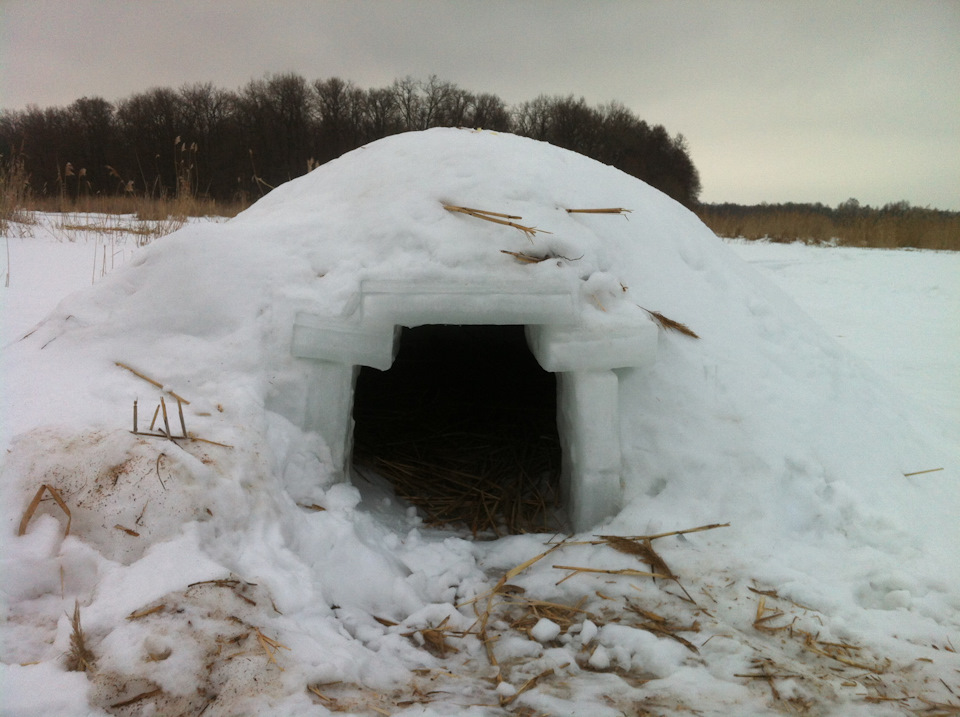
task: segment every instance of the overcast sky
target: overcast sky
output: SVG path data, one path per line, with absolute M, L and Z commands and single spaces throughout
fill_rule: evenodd
M 788 201 L 838 203 L 852 197 L 874 206 L 905 199 L 917 205 L 960 210 L 960 0 L 579 0 L 0 0 L 0 108 L 65 105 L 84 95 L 115 101 L 148 88 L 209 81 L 228 90 L 265 75 L 293 71 L 311 80 L 337 76 L 366 88 L 383 86 L 405 76 L 424 79 L 433 74 L 472 92 L 494 92 L 511 105 L 543 94 L 583 96 L 590 104 L 619 100 L 646 121 L 685 135 L 703 184 L 702 201 L 747 203 Z

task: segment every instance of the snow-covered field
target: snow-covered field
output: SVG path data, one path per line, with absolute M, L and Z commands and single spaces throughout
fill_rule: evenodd
M 960 253 L 900 250 L 881 250 L 740 241 L 729 242 L 737 253 L 787 292 L 831 336 L 904 394 L 904 399 L 917 405 L 941 422 L 949 437 L 960 445 Z
M 720 359 L 697 366 L 704 390 L 716 393 L 721 432 L 683 431 L 684 396 L 668 385 L 648 402 L 663 405 L 664 430 L 639 417 L 636 427 L 655 435 L 658 456 L 640 441 L 627 453 L 667 476 L 670 455 L 700 483 L 675 475 L 662 485 L 633 485 L 625 511 L 594 532 L 607 536 L 655 536 L 623 542 L 593 536 L 527 535 L 481 543 L 458 531 L 429 529 L 383 490 L 325 484 L 312 495 L 321 512 L 301 508 L 283 492 L 323 465 L 310 456 L 309 442 L 277 417 L 258 417 L 245 407 L 260 386 L 232 362 L 216 380 L 173 367 L 215 354 L 209 342 L 244 352 L 234 334 L 213 330 L 171 342 L 110 305 L 129 276 L 120 265 L 143 263 L 120 237 L 57 233 L 49 216 L 9 234 L 9 288 L 2 289 L 2 444 L 0 713 L 6 716 L 112 714 L 673 715 L 854 715 L 957 714 L 960 710 L 960 580 L 957 517 L 960 500 L 960 254 L 867 250 L 727 241 L 727 246 L 755 270 L 720 283 L 756 282 L 762 296 L 777 297 L 777 285 L 824 329 L 824 352 L 841 363 L 830 406 L 791 388 L 780 394 L 758 373 L 756 394 Z M 150 387 L 103 361 L 112 360 L 133 356 L 191 399 L 187 424 L 209 439 L 234 445 L 192 444 L 184 450 L 128 434 L 130 400 Z M 777 365 L 791 387 L 807 357 L 812 387 L 830 367 L 817 352 L 795 357 L 790 347 L 804 349 L 758 299 L 750 308 L 771 340 L 758 366 Z M 89 673 L 65 671 L 75 602 L 97 666 Z M 17 538 L 27 502 L 42 483 L 60 485 L 73 522 L 48 498 Z M 783 434 L 783 465 L 763 464 L 780 446 L 739 452 L 754 436 Z M 690 309 L 661 308 L 721 345 Z M 878 470 L 874 491 L 864 477 L 835 475 L 862 463 Z M 660 354 L 683 363 L 688 338 Z M 788 417 L 770 433 L 755 416 Z M 153 354 L 125 346 L 124 339 L 150 343 Z M 105 334 L 91 315 L 120 323 Z M 676 577 L 656 580 L 631 572 L 652 570 Z M 903 446 L 888 446 L 898 425 L 904 429 Z M 117 268 L 102 267 L 105 240 Z M 98 353 L 84 346 L 93 336 L 107 348 Z M 106 292 L 88 291 L 93 280 L 110 284 Z M 176 279 L 161 263 L 159 282 Z M 700 532 L 672 533 L 730 521 Z M 903 458 L 891 473 L 887 455 Z M 782 407 L 763 403 L 786 395 Z M 191 329 L 200 319 L 178 318 Z

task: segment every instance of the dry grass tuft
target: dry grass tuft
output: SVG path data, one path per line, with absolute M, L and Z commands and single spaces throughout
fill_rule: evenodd
M 75 601 L 75 606 L 71 621 L 70 648 L 66 657 L 65 666 L 68 671 L 80 671 L 85 672 L 92 671 L 95 663 L 95 656 L 86 644 L 86 636 L 81 625 L 79 603 Z

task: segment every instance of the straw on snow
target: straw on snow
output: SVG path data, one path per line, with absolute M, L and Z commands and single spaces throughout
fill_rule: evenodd
M 45 492 L 49 492 L 51 496 L 67 517 L 67 522 L 64 534 L 64 537 L 69 536 L 72 518 L 70 510 L 60 495 L 56 488 L 46 484 L 42 484 L 26 509 L 21 519 L 18 531 L 18 536 L 23 536 L 29 523 L 40 504 Z
M 552 233 L 541 229 L 518 224 L 510 220 L 521 220 L 522 216 L 512 215 L 465 207 L 445 204 L 442 207 L 448 211 L 465 214 L 479 219 L 512 227 L 520 230 L 531 239 L 538 233 Z
M 661 328 L 665 330 L 673 330 L 688 336 L 699 339 L 699 336 L 692 330 L 684 324 L 671 319 L 656 311 L 652 311 L 643 307 L 639 307 L 649 314 L 656 324 Z

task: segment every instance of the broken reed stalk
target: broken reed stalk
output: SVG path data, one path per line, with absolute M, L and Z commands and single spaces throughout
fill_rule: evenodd
M 165 402 L 163 397 L 161 396 L 160 400 L 160 404 L 162 411 L 163 420 L 164 426 L 164 432 L 167 437 L 173 437 L 170 429 L 166 406 Z
M 136 620 L 162 611 L 166 608 L 164 604 L 160 604 L 153 607 L 137 611 L 135 611 L 126 617 L 127 620 Z
M 178 397 L 177 402 L 179 417 L 183 438 L 188 436 L 186 429 L 182 405 L 182 402 Z
M 136 376 L 165 392 L 188 406 L 190 402 L 171 390 L 165 388 L 163 384 L 149 377 L 126 364 L 119 362 L 115 362 L 115 365 L 124 369 L 132 373 Z
M 614 214 L 621 215 L 629 213 L 632 213 L 632 210 L 621 208 L 596 208 L 574 209 L 567 208 L 565 212 L 570 213 L 602 214 Z
M 118 709 L 132 705 L 144 700 L 157 696 L 163 692 L 162 688 L 157 688 L 152 690 L 144 692 L 126 700 L 110 705 L 110 709 Z
M 232 445 L 214 441 L 194 436 L 190 435 L 192 436 L 188 436 L 187 440 L 204 443 L 221 447 L 228 448 L 233 448 L 234 446 Z
M 937 468 L 912 472 L 903 474 L 905 478 L 908 477 L 930 473 L 945 470 L 941 467 Z
M 585 567 L 560 565 L 552 565 L 551 568 L 562 570 L 573 571 L 571 574 L 559 582 L 563 582 L 573 576 L 580 573 L 591 573 L 609 575 L 614 575 L 636 577 L 645 577 L 670 579 L 674 576 L 659 573 L 629 569 L 605 569 Z
M 458 604 L 457 608 L 463 607 L 477 602 L 485 598 L 494 596 L 501 591 L 508 582 L 531 566 L 556 550 L 564 546 L 566 543 L 562 542 L 556 543 L 547 550 L 536 556 L 525 561 L 506 572 L 492 589 L 486 593 L 480 595 Z
M 504 698 L 502 698 L 500 702 L 501 706 L 507 706 L 517 699 L 520 695 L 534 687 L 540 680 L 555 673 L 553 668 L 548 668 L 539 674 L 531 678 L 518 688 L 514 694 Z
M 49 492 L 51 496 L 67 517 L 67 522 L 64 534 L 65 537 L 69 536 L 72 518 L 71 512 L 57 490 L 51 486 L 44 484 L 37 491 L 24 513 L 21 520 L 18 531 L 18 536 L 23 536 L 29 523 L 37 509 L 43 497 L 44 492 Z
M 886 671 L 886 667 L 871 665 L 853 660 L 837 652 L 835 648 L 822 649 L 817 645 L 830 645 L 830 643 L 824 643 L 815 639 L 813 635 L 806 633 L 804 641 L 803 648 L 809 651 L 836 661 L 848 666 L 868 671 L 875 674 L 882 674 Z
M 512 215 L 473 208 L 444 204 L 444 208 L 449 211 L 465 213 L 482 218 L 485 216 L 502 218 L 505 219 L 522 219 L 522 217 L 517 215 Z
M 178 412 L 181 430 L 181 435 L 172 435 L 170 430 L 168 416 L 164 399 L 161 397 L 160 403 L 157 407 L 150 425 L 149 432 L 142 432 L 138 430 L 138 403 L 135 399 L 133 406 L 133 434 L 139 436 L 165 438 L 172 441 L 183 440 L 201 442 L 226 448 L 233 448 L 232 445 L 197 437 L 189 434 L 186 428 L 181 399 L 177 398 Z M 158 429 L 160 433 L 153 433 L 157 418 L 162 408 L 164 423 L 164 428 Z
M 163 489 L 166 490 L 165 485 L 160 474 L 160 465 L 161 459 L 166 455 L 162 452 L 157 456 L 156 465 L 156 474 L 159 481 Z
M 508 220 L 515 219 L 522 219 L 522 217 L 514 215 L 510 215 L 465 207 L 445 204 L 442 207 L 448 211 L 466 214 L 473 217 L 487 221 L 512 227 L 521 230 L 530 240 L 538 233 L 543 233 L 550 234 L 551 232 L 519 224 Z
M 572 258 L 549 252 L 541 256 L 536 256 L 522 252 L 518 252 L 506 250 L 499 250 L 503 253 L 512 256 L 522 263 L 539 263 L 553 259 L 561 259 L 570 262 L 582 260 L 582 255 L 576 258 Z
M 620 538 L 631 541 L 651 541 L 659 538 L 689 534 L 721 528 L 730 527 L 730 522 L 719 524 L 709 524 L 689 529 L 671 531 L 657 534 L 634 536 L 597 536 L 601 540 L 585 541 L 560 541 L 568 546 L 587 545 L 601 545 L 610 543 L 609 538 L 614 537 Z
M 678 535 L 683 535 L 726 527 L 730 527 L 730 522 L 719 524 L 709 524 L 689 529 L 671 531 L 663 533 L 644 536 L 626 536 L 633 540 L 651 540 Z
M 647 620 L 635 626 L 641 629 L 645 630 L 660 637 L 666 637 L 680 643 L 690 651 L 699 654 L 699 649 L 693 643 L 676 633 L 681 632 L 700 632 L 700 624 L 695 621 L 689 625 L 675 625 L 665 618 L 652 612 L 643 609 L 628 602 L 627 609 Z
M 506 250 L 499 250 L 503 253 L 512 256 L 522 263 L 539 263 L 548 259 L 550 257 L 537 257 L 526 254 L 522 252 L 517 252 Z

